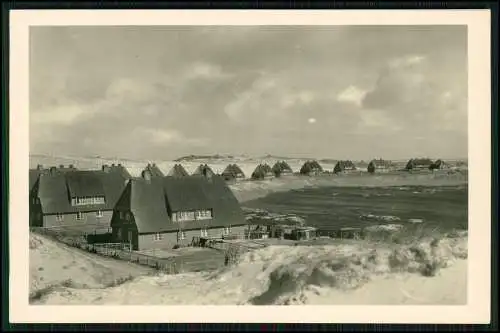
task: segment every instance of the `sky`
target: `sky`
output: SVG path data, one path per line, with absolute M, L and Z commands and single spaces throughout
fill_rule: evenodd
M 402 159 L 412 157 L 452 158 L 467 157 L 467 27 L 463 26 L 125 26 L 118 27 L 30 27 L 30 154 L 43 154 L 167 160 L 193 154 L 243 154 L 254 156 L 269 154 L 282 156 L 368 160 L 372 158 Z

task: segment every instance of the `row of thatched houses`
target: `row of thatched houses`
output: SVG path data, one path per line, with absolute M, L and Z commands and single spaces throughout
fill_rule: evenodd
M 79 170 L 72 165 L 46 168 L 39 165 L 36 169 L 29 169 L 30 227 L 61 228 L 85 235 L 89 238 L 110 240 L 114 242 L 127 243 L 135 250 L 170 247 L 189 244 L 194 238 L 207 239 L 214 237 L 229 237 L 243 233 L 247 230 L 248 224 L 237 200 L 227 182 L 246 178 L 242 170 L 237 164 L 229 164 L 219 176 L 206 164 L 202 164 L 190 175 L 181 164 L 175 164 L 166 176 L 155 163 L 150 163 L 142 171 L 140 177 L 133 177 L 122 164 L 103 165 L 100 170 Z M 251 175 L 252 179 L 267 179 L 295 174 L 286 161 L 280 161 L 271 167 L 265 163 L 259 164 Z M 445 164 L 440 160 L 433 162 L 428 159 L 411 159 L 406 166 L 407 170 L 442 168 Z M 326 172 L 317 161 L 308 161 L 303 164 L 298 173 L 304 175 L 318 175 Z M 371 161 L 367 169 L 371 172 L 380 172 L 391 169 L 392 163 L 380 159 Z M 352 161 L 339 161 L 334 168 L 333 173 L 347 172 L 357 170 Z
M 132 177 L 122 165 L 103 166 L 101 170 L 79 170 L 71 166 L 45 169 L 40 166 L 29 171 L 29 223 L 31 228 L 41 228 L 85 238 L 89 242 L 121 243 L 129 246 L 133 250 L 140 250 L 188 245 L 195 239 L 223 238 L 243 234 L 248 225 L 238 201 L 223 178 L 217 175 L 211 175 L 201 167 L 195 175 L 188 175 L 179 164 L 166 177 L 156 165 L 150 163 L 142 172 L 140 177 Z

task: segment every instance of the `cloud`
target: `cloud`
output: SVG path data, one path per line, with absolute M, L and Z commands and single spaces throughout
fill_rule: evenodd
M 300 27 L 229 27 L 219 26 L 145 27 L 68 27 L 32 28 L 30 35 L 30 149 L 40 152 L 57 150 L 63 153 L 157 158 L 173 158 L 179 155 L 226 151 L 260 155 L 271 150 L 281 154 L 330 155 L 340 154 L 352 158 L 364 158 L 374 150 L 369 146 L 374 144 L 380 155 L 408 154 L 411 149 L 428 149 L 428 155 L 442 151 L 458 155 L 466 153 L 467 119 L 467 30 L 463 27 L 439 26 L 408 27 L 404 26 Z M 313 126 L 307 126 L 310 119 L 317 119 Z M 425 140 L 413 139 L 422 136 Z
M 337 100 L 341 102 L 352 103 L 358 106 L 361 106 L 363 100 L 367 92 L 358 88 L 358 87 L 351 85 L 337 95 Z

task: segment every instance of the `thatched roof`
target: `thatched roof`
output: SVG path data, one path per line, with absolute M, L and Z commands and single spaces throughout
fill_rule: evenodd
M 38 197 L 39 195 L 42 210 L 44 214 L 69 213 L 74 213 L 79 211 L 112 210 L 126 185 L 127 179 L 119 173 L 112 172 L 108 173 L 103 171 L 73 171 L 75 172 L 41 174 L 39 178 Z M 74 206 L 71 205 L 71 197 L 95 197 L 104 195 L 105 201 L 104 205 L 94 204 L 96 205 Z
M 338 161 L 334 168 L 334 172 L 341 172 L 347 170 L 356 170 L 356 168 L 354 164 L 351 160 L 340 160 L 342 161 Z
M 260 179 L 271 176 L 274 176 L 272 169 L 269 165 L 264 163 L 265 164 L 259 164 L 256 168 L 252 174 L 251 178 L 254 179 Z
M 245 176 L 244 172 L 242 170 L 238 165 L 234 164 L 229 164 L 222 173 L 221 175 L 225 178 L 244 178 Z
M 118 210 L 130 210 L 134 216 L 134 221 L 140 233 L 147 233 L 183 230 L 198 229 L 208 227 L 219 227 L 233 225 L 245 225 L 246 221 L 238 201 L 220 176 L 209 178 L 193 176 L 173 177 L 153 178 L 149 181 L 140 178 L 134 179 L 130 182 L 116 206 Z M 202 220 L 179 222 L 172 222 L 169 212 L 203 210 L 210 209 L 213 213 L 213 217 L 210 221 Z M 112 226 L 116 225 L 117 221 L 113 221 Z
M 163 172 L 159 169 L 155 163 L 148 163 L 148 164 L 143 171 L 149 171 L 151 175 L 151 177 L 164 177 L 164 176 Z
M 216 175 L 215 174 L 213 170 L 206 164 L 200 164 L 197 168 L 193 173 L 193 175 L 212 176 Z
M 167 175 L 167 176 L 172 177 L 185 177 L 189 176 L 189 175 L 185 168 L 180 164 L 175 164 L 172 168 Z
M 286 161 L 278 161 L 273 165 L 272 170 L 274 173 L 274 174 L 278 176 L 284 173 L 293 173 L 293 171 Z
M 307 174 L 313 172 L 321 172 L 324 170 L 323 169 L 319 163 L 317 161 L 313 160 L 308 160 L 310 161 L 306 161 L 301 168 L 300 171 L 301 174 Z
M 406 166 L 406 169 L 421 168 L 429 168 L 432 166 L 433 162 L 430 158 L 415 158 L 409 160 Z

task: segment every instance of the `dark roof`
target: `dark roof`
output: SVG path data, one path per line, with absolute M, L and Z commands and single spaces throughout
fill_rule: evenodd
M 309 160 L 311 161 L 306 161 L 303 165 L 300 170 L 300 173 L 305 174 L 303 173 L 308 173 L 314 171 L 323 171 L 323 169 L 320 164 L 316 161 L 312 160 L 313 161 Z
M 278 161 L 273 165 L 272 169 L 274 173 L 280 173 L 280 174 L 284 172 L 293 172 L 291 168 L 286 161 Z
M 129 172 L 125 167 L 120 164 L 116 165 L 114 164 L 110 165 L 104 164 L 102 167 L 102 171 L 107 172 L 112 172 L 121 174 L 124 178 L 128 179 L 132 178 L 131 174 Z
M 335 167 L 336 169 L 340 168 L 341 170 L 350 169 L 355 169 L 355 167 L 354 163 L 350 160 L 340 160 L 342 161 L 338 161 Z
M 197 229 L 205 227 L 219 227 L 229 225 L 240 225 L 246 223 L 243 213 L 237 200 L 232 192 L 220 176 L 215 176 L 208 178 L 198 176 L 153 178 L 148 181 L 139 178 L 131 180 L 129 191 L 124 193 L 130 193 L 130 209 L 134 216 L 139 233 L 147 233 L 179 230 L 180 226 L 184 230 L 191 229 Z M 171 222 L 168 212 L 200 210 L 203 209 L 212 209 L 214 218 L 210 221 Z M 120 201 L 117 207 L 122 207 L 126 205 L 127 199 L 125 194 Z
M 32 169 L 30 169 L 29 172 L 29 189 L 32 190 L 35 185 L 37 180 L 38 180 L 40 174 L 44 173 L 44 170 Z
M 245 177 L 244 173 L 243 172 L 239 166 L 235 164 L 229 164 L 222 173 L 223 176 L 232 177 Z
M 49 174 L 40 174 L 40 179 L 38 193 L 40 200 L 43 214 L 68 213 L 73 213 L 81 211 L 111 210 L 121 194 L 126 184 L 126 179 L 121 174 L 115 173 L 108 173 L 101 171 L 73 171 L 75 172 Z M 85 196 L 105 196 L 105 204 L 77 206 L 71 206 L 71 196 L 76 196 L 80 197 Z
M 200 164 L 197 168 L 193 173 L 193 175 L 215 175 L 215 174 L 211 168 L 206 164 Z
M 82 171 L 80 172 L 71 172 L 66 175 L 66 181 L 70 197 L 82 197 L 101 196 L 105 196 L 104 188 L 100 174 L 92 171 Z
M 415 158 L 409 160 L 406 166 L 407 169 L 410 169 L 414 167 L 431 167 L 429 166 L 433 165 L 433 161 L 429 158 Z
M 148 164 L 143 171 L 149 171 L 151 175 L 151 177 L 164 177 L 164 176 L 163 172 L 159 169 L 155 163 L 152 164 L 148 163 Z
M 255 179 L 262 178 L 263 178 L 267 175 L 274 175 L 274 174 L 271 167 L 267 164 L 263 163 L 265 164 L 259 164 L 255 169 L 253 172 L 251 177 Z
M 172 168 L 167 175 L 167 176 L 174 177 L 184 177 L 189 176 L 189 175 L 185 168 L 180 164 L 175 164 Z

